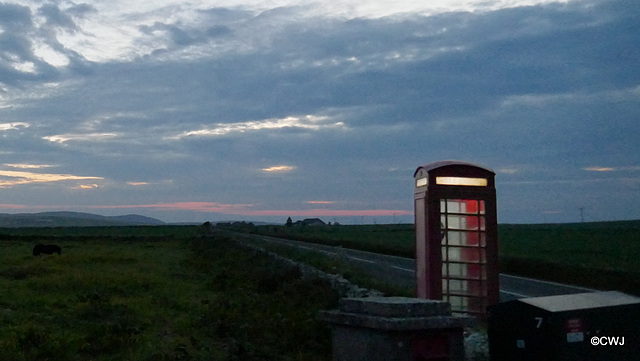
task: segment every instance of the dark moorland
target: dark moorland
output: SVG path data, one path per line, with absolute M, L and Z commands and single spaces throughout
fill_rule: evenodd
M 66 360 L 329 360 L 331 356 L 330 329 L 316 318 L 318 310 L 336 308 L 338 296 L 321 280 L 299 280 L 299 270 L 285 267 L 263 254 L 249 251 L 223 237 L 203 237 L 201 227 L 142 227 L 0 229 L 0 359 L 16 361 Z M 31 248 L 38 242 L 59 244 L 62 248 L 62 255 L 31 256 Z

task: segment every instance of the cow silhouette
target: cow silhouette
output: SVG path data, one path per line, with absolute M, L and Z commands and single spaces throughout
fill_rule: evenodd
M 38 244 L 34 246 L 33 250 L 33 254 L 34 256 L 38 256 L 43 253 L 46 254 L 50 255 L 54 253 L 61 254 L 61 247 L 60 247 L 56 245 L 46 245 Z

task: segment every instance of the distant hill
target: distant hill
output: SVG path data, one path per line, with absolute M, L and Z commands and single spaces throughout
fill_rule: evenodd
M 154 225 L 163 225 L 165 223 L 157 219 L 134 214 L 115 216 L 104 216 L 95 214 L 78 212 L 68 212 L 62 211 L 60 212 L 23 213 L 17 214 L 0 214 L 0 227 L 9 228 L 36 227 L 85 227 L 108 226 Z

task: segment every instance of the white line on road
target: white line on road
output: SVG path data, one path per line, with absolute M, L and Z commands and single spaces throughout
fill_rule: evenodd
M 368 260 L 356 257 L 349 257 L 350 259 L 358 261 L 363 262 L 374 264 L 377 262 L 369 260 Z
M 330 252 L 322 250 L 316 250 L 319 252 L 324 253 L 330 255 L 336 255 L 336 253 L 332 252 Z
M 515 296 L 521 298 L 527 298 L 531 297 L 531 296 L 518 293 L 512 292 L 501 290 L 498 292 L 502 293 Z
M 409 269 L 396 266 L 392 266 L 392 264 L 390 267 L 401 270 L 407 272 L 413 273 L 416 272 L 412 269 Z

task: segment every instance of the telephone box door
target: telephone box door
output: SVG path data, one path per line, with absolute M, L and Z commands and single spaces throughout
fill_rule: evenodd
M 484 317 L 486 307 L 497 303 L 499 299 L 497 260 L 497 227 L 495 197 L 494 174 L 491 170 L 471 163 L 454 161 L 443 161 L 429 164 L 418 168 L 414 175 L 416 188 L 414 194 L 416 237 L 416 297 L 449 301 L 453 311 L 478 315 Z

